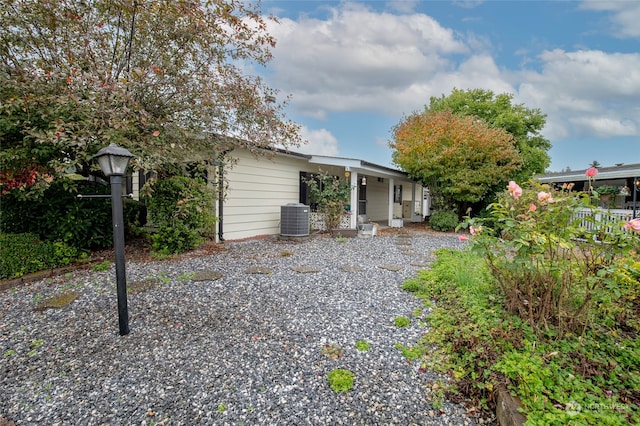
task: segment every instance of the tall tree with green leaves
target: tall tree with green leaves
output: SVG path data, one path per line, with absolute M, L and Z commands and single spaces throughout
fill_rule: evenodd
M 514 145 L 523 159 L 521 167 L 513 177 L 517 181 L 523 182 L 538 174 L 543 173 L 550 164 L 550 157 L 547 152 L 551 147 L 550 141 L 543 137 L 541 133 L 546 123 L 546 116 L 538 109 L 527 108 L 522 104 L 512 104 L 513 95 L 504 93 L 496 95 L 491 90 L 477 89 L 464 90 L 454 89 L 449 96 L 431 97 L 429 106 L 424 110 L 433 112 L 449 110 L 456 114 L 476 117 L 487 123 L 490 127 L 502 129 L 512 135 Z
M 502 191 L 510 179 L 522 166 L 522 157 L 514 146 L 512 136 L 504 130 L 492 127 L 472 116 L 461 116 L 448 111 L 427 111 L 420 113 L 414 113 L 393 128 L 393 140 L 389 145 L 395 150 L 392 155 L 395 163 L 413 177 L 427 185 L 438 202 L 437 208 L 455 207 L 461 216 L 470 205 L 483 201 L 497 191 Z
M 253 149 L 295 145 L 301 142 L 298 125 L 287 120 L 282 111 L 288 99 L 275 103 L 278 92 L 266 86 L 261 79 L 244 73 L 246 63 L 266 66 L 276 41 L 267 31 L 267 19 L 260 14 L 259 3 L 236 0 L 0 0 L 0 137 L 2 144 L 0 163 L 2 190 L 34 188 L 65 170 L 74 170 L 83 175 L 99 172 L 90 157 L 112 141 L 134 152 L 137 168 L 157 170 L 167 163 L 196 162 L 216 158 L 220 153 L 240 145 Z

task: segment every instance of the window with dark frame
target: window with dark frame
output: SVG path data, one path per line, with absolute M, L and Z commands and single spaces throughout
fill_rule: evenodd
M 394 203 L 397 203 L 402 204 L 402 185 L 394 185 Z

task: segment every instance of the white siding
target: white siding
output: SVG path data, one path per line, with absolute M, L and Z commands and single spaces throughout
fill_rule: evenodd
M 389 179 L 383 179 L 383 182 L 378 182 L 378 179 L 374 177 L 369 179 L 367 183 L 367 218 L 371 221 L 379 221 L 386 224 L 388 217 Z
M 271 158 L 260 157 L 256 158 L 246 151 L 233 151 L 233 156 L 238 159 L 237 163 L 230 169 L 225 170 L 225 177 L 229 184 L 223 208 L 223 236 L 225 240 L 233 240 L 264 235 L 274 235 L 280 233 L 280 217 L 281 205 L 299 202 L 299 172 L 309 168 L 308 162 L 304 159 L 299 159 L 283 155 L 276 155 Z

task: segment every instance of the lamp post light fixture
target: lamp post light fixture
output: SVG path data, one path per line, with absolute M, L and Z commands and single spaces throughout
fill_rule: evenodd
M 122 182 L 128 166 L 130 159 L 135 156 L 127 150 L 112 143 L 108 147 L 100 149 L 95 156 L 105 176 L 109 178 L 111 190 L 113 234 L 115 257 L 117 292 L 119 324 L 119 331 L 120 335 L 125 335 L 129 334 L 129 325 L 127 301 L 126 278 L 124 243 L 124 232 Z

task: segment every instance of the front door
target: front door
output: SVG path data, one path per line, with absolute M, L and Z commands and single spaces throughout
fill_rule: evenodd
M 367 205 L 366 198 L 366 190 L 367 186 L 362 184 L 359 185 L 358 196 L 358 215 L 366 215 L 367 213 L 367 208 L 366 210 Z

